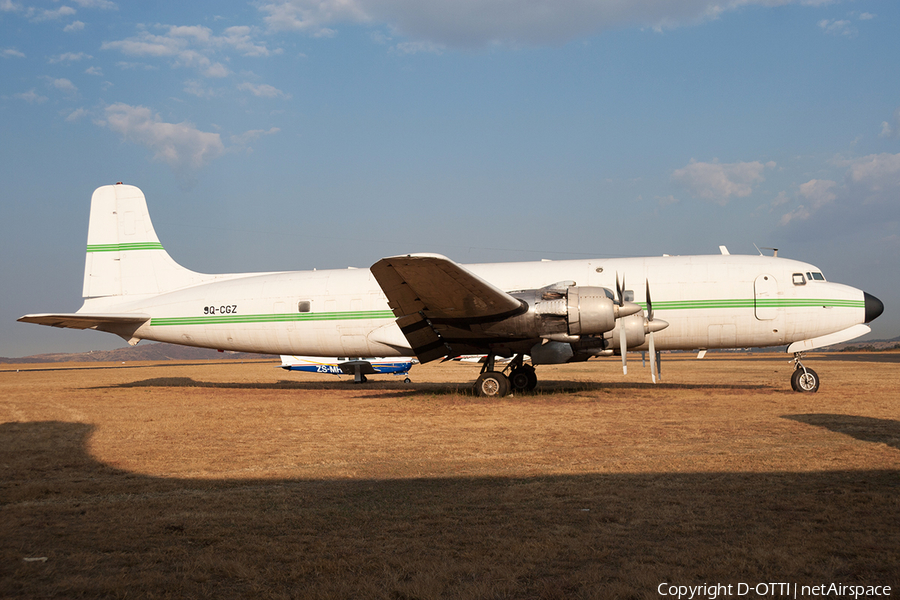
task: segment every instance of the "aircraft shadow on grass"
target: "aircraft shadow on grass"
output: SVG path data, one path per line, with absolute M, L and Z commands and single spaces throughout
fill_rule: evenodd
M 187 377 L 160 377 L 89 389 L 116 388 L 148 388 L 153 387 L 243 389 L 295 390 L 352 390 L 357 391 L 370 389 L 383 397 L 386 392 L 396 392 L 392 396 L 407 397 L 419 394 L 453 394 L 477 396 L 472 382 L 420 383 L 406 384 L 388 379 L 370 381 L 360 385 L 353 384 L 352 379 L 312 381 L 280 380 L 276 382 L 212 382 L 200 381 Z M 629 382 L 578 382 L 545 380 L 532 392 L 516 392 L 516 396 L 524 396 L 574 393 L 595 391 L 600 392 L 615 390 L 718 390 L 744 390 L 757 391 L 774 388 L 760 384 L 700 384 Z
M 844 434 L 865 442 L 885 444 L 896 449 L 900 449 L 900 421 L 859 416 L 836 414 L 796 414 L 794 415 L 784 415 L 783 418 L 827 429 L 834 432 Z
M 896 583 L 896 565 L 900 563 L 900 535 L 895 526 L 900 470 L 875 470 L 814 472 L 616 473 L 569 475 L 330 479 L 282 479 L 168 478 L 131 472 L 97 460 L 89 453 L 92 425 L 66 422 L 0 423 L 0 597 L 352 597 L 385 598 L 450 597 L 653 597 L 662 582 L 766 582 L 775 581 Z M 835 422 L 840 432 L 873 442 L 898 432 L 898 422 L 833 415 L 793 415 L 812 424 Z M 148 451 L 135 441 L 135 452 Z

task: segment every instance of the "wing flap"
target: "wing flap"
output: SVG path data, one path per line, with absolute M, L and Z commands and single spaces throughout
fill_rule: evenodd
M 417 313 L 398 318 L 397 323 L 421 363 L 426 363 L 444 356 L 452 352 L 451 348 L 444 342 L 439 334 L 430 324 L 422 314 Z

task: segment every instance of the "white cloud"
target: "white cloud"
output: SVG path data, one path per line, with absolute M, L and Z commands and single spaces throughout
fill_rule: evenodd
M 5 58 L 25 58 L 26 56 L 25 54 L 17 50 L 10 48 L 3 50 L 0 54 Z
M 0 0 L 0 12 L 20 12 L 23 10 L 23 6 L 20 4 L 11 0 Z
M 75 95 L 78 93 L 78 89 L 69 79 L 63 78 L 53 78 L 45 76 L 41 78 L 47 82 L 47 85 L 69 95 Z
M 90 59 L 94 57 L 83 52 L 75 53 L 67 52 L 50 58 L 48 63 L 53 64 L 64 62 L 69 63 L 79 61 L 85 59 Z
M 848 160 L 842 159 L 834 161 L 835 165 L 847 167 L 843 183 L 827 180 L 812 180 L 799 186 L 797 196 L 801 202 L 798 206 L 781 217 L 781 225 L 815 219 L 817 223 L 827 223 L 838 228 L 854 223 L 869 224 L 900 219 L 900 160 L 900 154 L 881 153 Z
M 94 8 L 106 10 L 118 10 L 118 6 L 115 3 L 108 0 L 73 0 L 73 2 L 83 8 Z
M 237 145 L 243 146 L 265 135 L 273 135 L 279 133 L 281 129 L 273 127 L 268 130 L 250 130 L 240 135 L 235 136 L 231 136 L 231 142 Z
M 13 98 L 20 99 L 25 101 L 31 104 L 39 104 L 44 102 L 48 100 L 48 98 L 39 94 L 33 89 L 32 89 L 27 92 L 16 94 L 13 95 Z
M 291 95 L 284 92 L 268 84 L 260 84 L 258 85 L 247 82 L 245 82 L 237 86 L 237 89 L 243 91 L 248 91 L 257 97 L 290 99 Z
M 838 186 L 837 182 L 829 180 L 819 180 L 813 179 L 799 186 L 798 194 L 807 200 L 806 204 L 801 204 L 791 211 L 782 216 L 780 224 L 785 225 L 792 221 L 807 220 L 810 216 L 824 207 L 831 204 L 836 200 L 837 196 L 834 189 Z
M 345 24 L 384 24 L 395 33 L 416 42 L 429 42 L 437 47 L 478 48 L 497 44 L 512 45 L 561 45 L 578 38 L 624 27 L 645 27 L 659 31 L 709 20 L 746 6 L 768 6 L 788 4 L 821 5 L 832 0 L 533 0 L 521 1 L 499 0 L 458 0 L 438 2 L 430 0 L 264 0 L 258 6 L 269 29 L 275 31 L 295 31 L 319 37 L 336 35 L 335 27 Z
M 70 122 L 75 122 L 87 116 L 88 112 L 85 108 L 80 108 L 75 110 L 70 113 L 65 117 L 65 121 Z
M 222 62 L 214 60 L 218 53 L 233 50 L 244 56 L 262 57 L 280 53 L 280 51 L 271 51 L 262 43 L 253 40 L 254 29 L 246 26 L 237 26 L 226 29 L 223 35 L 217 37 L 209 27 L 198 26 L 156 26 L 164 31 L 160 35 L 144 30 L 127 39 L 103 42 L 100 49 L 115 50 L 131 56 L 172 59 L 175 67 L 195 68 L 207 77 L 226 77 L 230 72 Z
M 900 190 L 900 154 L 881 153 L 871 155 L 854 160 L 850 162 L 849 178 L 852 183 L 861 185 L 873 192 L 881 192 L 887 190 Z
M 77 20 L 63 28 L 63 32 L 71 32 L 80 31 L 85 28 L 85 23 L 81 21 Z
M 205 87 L 199 80 L 186 80 L 184 86 L 184 92 L 199 98 L 211 98 L 216 96 L 216 93 L 213 89 Z
M 809 199 L 815 207 L 820 207 L 830 203 L 835 200 L 836 196 L 833 190 L 837 183 L 830 180 L 820 180 L 814 179 L 799 186 L 799 193 L 805 198 Z
M 317 37 L 331 37 L 335 32 L 326 25 L 336 23 L 353 23 L 368 22 L 371 18 L 364 7 L 365 3 L 359 0 L 278 0 L 274 2 L 260 5 L 259 9 L 268 15 L 263 19 L 270 29 L 276 31 L 298 31 L 310 34 Z
M 106 120 L 98 123 L 122 135 L 124 139 L 147 147 L 154 152 L 154 159 L 165 162 L 177 173 L 185 175 L 187 169 L 198 169 L 221 155 L 225 150 L 219 134 L 201 131 L 190 122 L 174 123 L 164 122 L 161 117 L 145 107 L 116 103 L 105 108 Z
M 76 10 L 68 6 L 62 6 L 55 10 L 50 10 L 46 9 L 38 11 L 30 8 L 28 17 L 33 21 L 36 22 L 55 20 L 76 14 Z
M 88 68 L 83 72 L 86 74 L 100 76 L 104 75 L 103 74 L 102 68 L 93 66 Z
M 217 39 L 222 44 L 232 47 L 243 55 L 255 57 L 281 53 L 280 49 L 270 51 L 266 46 L 253 41 L 252 37 L 253 29 L 247 26 L 233 26 L 225 30 L 224 35 Z
M 724 205 L 732 196 L 739 197 L 747 197 L 752 193 L 754 184 L 764 181 L 763 172 L 766 167 L 773 168 L 777 165 L 772 162 L 765 164 L 758 161 L 724 164 L 716 162 L 709 163 L 692 161 L 684 168 L 675 170 L 672 174 L 672 180 L 683 187 L 694 196 Z
M 220 78 L 225 77 L 231 73 L 221 62 L 217 62 L 208 65 L 203 71 L 203 74 L 208 77 L 215 78 Z
M 900 136 L 900 108 L 897 108 L 893 114 L 893 123 L 886 121 L 882 122 L 882 128 L 880 133 L 880 137 L 896 138 Z
M 852 25 L 850 21 L 846 20 L 833 20 L 823 19 L 818 22 L 818 26 L 827 34 L 849 37 L 855 36 L 858 32 Z

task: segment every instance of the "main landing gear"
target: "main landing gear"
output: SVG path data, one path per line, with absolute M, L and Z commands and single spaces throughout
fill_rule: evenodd
M 794 391 L 799 392 L 807 392 L 812 393 L 818 390 L 820 381 L 817 373 L 813 370 L 802 365 L 802 353 L 798 352 L 794 354 L 793 364 L 794 362 L 794 370 L 791 379 L 791 386 Z
M 534 367 L 523 362 L 523 354 L 516 355 L 502 372 L 495 371 L 495 358 L 493 354 L 488 354 L 480 375 L 475 384 L 476 395 L 488 397 L 502 397 L 512 392 L 522 392 L 534 390 L 538 382 Z

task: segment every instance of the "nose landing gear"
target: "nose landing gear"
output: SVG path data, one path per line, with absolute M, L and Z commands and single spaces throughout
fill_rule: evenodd
M 804 366 L 802 362 L 802 353 L 798 352 L 794 354 L 793 364 L 794 362 L 794 371 L 791 377 L 791 386 L 794 391 L 810 393 L 818 391 L 820 381 L 817 373 L 813 370 Z

